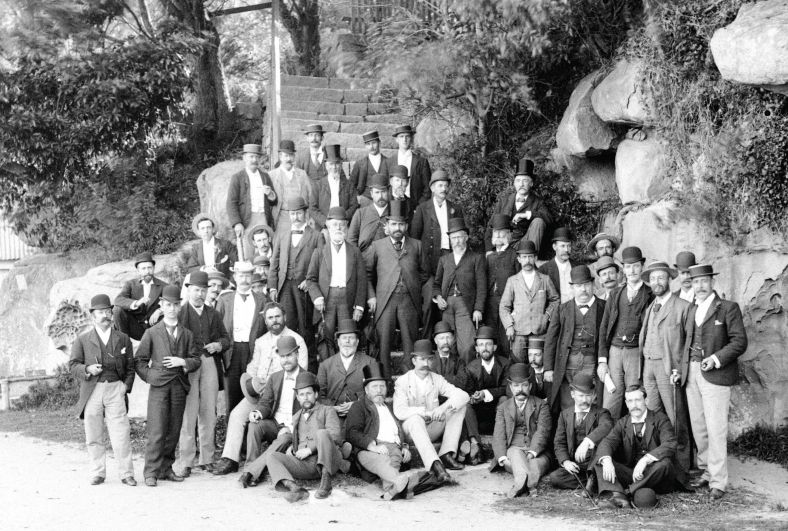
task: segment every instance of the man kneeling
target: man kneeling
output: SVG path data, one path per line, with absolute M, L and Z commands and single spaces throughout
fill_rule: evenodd
M 599 483 L 600 495 L 607 491 L 611 492 L 610 505 L 619 508 L 629 507 L 629 495 L 636 501 L 643 496 L 637 493 L 642 489 L 650 494 L 657 493 L 667 493 L 673 490 L 675 479 L 675 469 L 672 463 L 676 450 L 677 439 L 673 428 L 668 418 L 664 413 L 647 410 L 645 404 L 646 392 L 642 386 L 629 386 L 625 393 L 625 401 L 630 413 L 618 421 L 608 435 L 600 444 L 597 451 L 596 473 Z M 649 499 L 649 506 L 655 505 L 656 500 L 651 496 L 644 496 Z

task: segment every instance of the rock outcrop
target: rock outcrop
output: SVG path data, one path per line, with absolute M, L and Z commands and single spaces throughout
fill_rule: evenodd
M 591 102 L 595 113 L 602 121 L 638 125 L 648 125 L 654 120 L 648 109 L 649 102 L 647 95 L 642 88 L 640 80 L 641 63 L 622 60 L 615 67 L 613 71 L 598 84 L 591 95 Z
M 595 72 L 582 79 L 574 90 L 556 133 L 556 141 L 559 149 L 568 154 L 579 157 L 598 154 L 611 148 L 616 135 L 610 126 L 597 116 L 592 106 L 591 97 L 594 90 L 601 77 L 600 72 Z
M 199 176 L 196 181 L 200 199 L 201 211 L 210 214 L 217 222 L 217 234 L 221 237 L 234 242 L 235 236 L 227 214 L 226 205 L 228 189 L 231 177 L 244 169 L 244 162 L 240 159 L 220 162 L 204 170 Z
M 415 145 L 428 155 L 432 155 L 441 149 L 449 147 L 454 140 L 462 136 L 473 132 L 475 123 L 471 115 L 465 111 L 451 108 L 439 114 L 434 113 L 421 120 L 416 127 L 416 134 L 414 140 Z
M 654 135 L 646 132 L 645 139 L 626 138 L 619 144 L 616 152 L 615 163 L 616 182 L 620 199 L 623 204 L 634 202 L 648 203 L 658 198 L 670 189 L 670 181 L 665 174 L 665 148 L 661 141 Z

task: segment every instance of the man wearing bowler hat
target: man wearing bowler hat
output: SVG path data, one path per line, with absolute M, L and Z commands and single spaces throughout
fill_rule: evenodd
M 393 134 L 398 144 L 398 149 L 388 162 L 390 167 L 403 166 L 407 168 L 410 179 L 405 195 L 413 200 L 415 204 L 419 204 L 429 199 L 431 193 L 429 184 L 432 173 L 429 162 L 427 158 L 413 151 L 413 140 L 415 132 L 409 124 L 396 128 Z
M 157 323 L 161 316 L 159 301 L 162 292 L 167 283 L 154 276 L 155 262 L 150 252 L 143 252 L 135 257 L 134 266 L 137 271 L 139 278 L 125 282 L 120 292 L 116 297 L 113 310 L 114 322 L 116 328 L 136 341 L 140 340 L 145 330 Z
M 593 255 L 593 261 L 588 265 L 596 279 L 595 290 L 598 292 L 604 288 L 603 281 L 598 268 L 603 257 L 607 257 L 617 265 L 616 274 L 616 286 L 625 282 L 620 266 L 614 257 L 614 254 L 620 245 L 618 237 L 602 232 L 594 236 L 587 246 L 587 250 L 592 257 Z
M 552 247 L 555 253 L 554 258 L 544 263 L 538 269 L 539 272 L 548 276 L 559 294 L 561 304 L 570 301 L 573 297 L 573 291 L 570 284 L 570 275 L 571 271 L 577 264 L 570 260 L 570 255 L 572 244 L 571 236 L 568 228 L 560 227 L 555 230 L 552 237 Z
M 145 331 L 134 357 L 137 375 L 150 385 L 147 413 L 144 478 L 147 486 L 156 486 L 158 478 L 178 482 L 184 479 L 172 469 L 182 423 L 186 399 L 190 386 L 188 374 L 199 369 L 201 364 L 200 354 L 191 332 L 178 322 L 180 306 L 180 289 L 176 286 L 165 286 L 160 303 L 163 316 L 162 321 Z
M 614 420 L 618 420 L 621 416 L 625 388 L 640 383 L 642 370 L 639 347 L 639 336 L 646 310 L 653 300 L 654 295 L 650 287 L 642 281 L 641 276 L 645 260 L 639 247 L 628 247 L 622 250 L 623 269 L 626 279 L 626 284 L 617 288 L 610 294 L 600 326 L 597 373 L 601 381 L 605 382 L 607 374 L 610 379 L 604 390 L 603 405 L 611 414 Z
M 459 355 L 469 362 L 472 356 L 474 331 L 482 321 L 487 293 L 486 264 L 484 257 L 468 248 L 468 229 L 463 218 L 451 218 L 448 224 L 448 231 L 452 252 L 441 257 L 438 263 L 432 290 L 433 299 L 442 313 L 442 317 L 456 332 Z
M 714 289 L 714 278 L 717 274 L 710 265 L 696 265 L 689 268 L 696 304 L 691 307 L 688 317 L 692 333 L 688 337 L 679 375 L 683 385 L 686 381 L 686 392 L 693 435 L 697 448 L 698 467 L 704 472 L 694 483 L 693 488 L 709 486 L 712 499 L 721 499 L 725 492 L 728 478 L 727 461 L 727 446 L 728 414 L 732 387 L 738 380 L 738 358 L 744 354 L 748 341 L 739 305 L 733 301 L 723 300 Z
M 553 411 L 557 413 L 573 405 L 570 386 L 577 375 L 582 374 L 594 376 L 597 363 L 598 342 L 600 326 L 606 306 L 604 301 L 596 299 L 593 294 L 593 280 L 588 266 L 580 265 L 572 269 L 570 281 L 574 297 L 568 302 L 561 305 L 551 320 L 545 339 L 545 353 L 544 358 L 545 380 L 552 383 L 550 401 Z
M 350 174 L 350 181 L 355 187 L 359 202 L 363 207 L 371 201 L 371 196 L 369 188 L 369 181 L 374 174 L 379 174 L 384 176 L 388 176 L 388 158 L 381 154 L 380 149 L 380 139 L 378 130 L 363 133 L 362 138 L 368 152 L 367 156 L 355 161 Z
M 505 341 L 512 346 L 511 362 L 523 363 L 527 361 L 526 348 L 529 337 L 542 337 L 546 332 L 551 318 L 559 304 L 560 297 L 548 276 L 536 270 L 536 248 L 531 240 L 523 240 L 516 252 L 522 270 L 509 277 L 504 285 L 497 310 L 502 327 L 505 331 Z
M 693 252 L 683 251 L 677 254 L 674 266 L 678 274 L 678 280 L 681 287 L 673 293 L 678 297 L 690 303 L 694 303 L 694 292 L 692 286 L 692 279 L 689 273 L 689 268 L 696 265 L 696 258 Z
M 208 268 L 215 268 L 226 276 L 230 274 L 230 267 L 237 259 L 237 249 L 235 244 L 216 235 L 216 222 L 211 216 L 205 213 L 199 213 L 192 220 L 192 231 L 200 240 L 189 244 L 189 251 L 186 266 L 188 274 L 201 269 L 206 272 Z
M 351 220 L 348 235 L 348 241 L 358 247 L 368 260 L 367 251 L 373 242 L 386 237 L 386 225 L 389 212 L 389 198 L 388 177 L 376 173 L 370 179 L 369 183 L 372 201 L 368 205 L 357 210 Z
M 402 165 L 388 168 L 389 174 L 389 202 L 397 200 L 403 202 L 405 206 L 406 218 L 410 226 L 416 206 L 416 202 L 405 194 L 409 181 L 408 169 Z
M 489 470 L 493 471 L 500 467 L 513 474 L 514 482 L 507 494 L 507 498 L 515 498 L 523 495 L 536 494 L 536 487 L 541 477 L 549 471 L 550 463 L 549 450 L 552 421 L 549 408 L 545 401 L 532 394 L 533 370 L 530 366 L 522 363 L 516 363 L 510 367 L 508 381 L 512 396 L 497 407 L 493 443 L 494 459 Z
M 263 223 L 272 226 L 275 220 L 273 208 L 280 201 L 280 195 L 275 191 L 272 177 L 260 169 L 260 165 L 263 153 L 262 146 L 258 144 L 245 144 L 243 150 L 244 170 L 233 175 L 228 188 L 226 206 L 229 221 L 235 232 L 236 240 L 240 239 L 243 247 L 243 259 L 250 259 L 252 251 L 247 242 L 248 229 L 254 225 Z
M 605 301 L 609 300 L 610 296 L 614 289 L 620 285 L 619 280 L 621 271 L 621 267 L 613 257 L 609 256 L 601 256 L 593 266 L 597 276 L 596 283 L 599 287 L 595 292 L 595 296 L 600 299 Z
M 270 171 L 270 175 L 277 198 L 277 202 L 272 210 L 275 228 L 277 235 L 290 230 L 291 218 L 289 209 L 284 207 L 300 199 L 308 207 L 317 203 L 315 183 L 310 178 L 303 169 L 294 166 L 295 152 L 295 143 L 290 140 L 281 140 L 278 153 L 279 161 L 279 166 Z
M 309 176 L 310 180 L 316 184 L 327 174 L 327 149 L 323 146 L 324 132 L 322 125 L 318 124 L 311 124 L 306 127 L 304 132 L 308 145 L 309 149 L 301 151 L 296 158 L 295 163 L 295 167 L 301 169 Z
M 201 357 L 201 365 L 196 371 L 189 373 L 190 390 L 187 396 L 179 442 L 179 459 L 176 467 L 184 477 L 189 477 L 195 464 L 196 449 L 195 430 L 198 432 L 200 444 L 199 468 L 205 469 L 213 463 L 217 400 L 219 391 L 223 388 L 223 361 L 222 352 L 230 347 L 230 340 L 219 313 L 204 303 L 208 287 L 208 274 L 202 271 L 191 272 L 187 286 L 188 302 L 180 307 L 178 321 L 183 327 L 192 332 L 194 344 Z
M 341 146 L 334 144 L 326 146 L 327 157 L 325 163 L 327 173 L 315 184 L 317 202 L 312 206 L 311 216 L 315 223 L 315 228 L 320 229 L 325 227 L 327 217 L 331 208 L 339 207 L 345 211 L 349 222 L 358 207 L 358 203 L 355 190 L 350 181 L 342 175 L 342 167 Z
M 77 336 L 72 348 L 68 365 L 71 373 L 80 384 L 79 398 L 76 407 L 78 417 L 84 420 L 85 438 L 90 462 L 91 484 L 96 485 L 103 483 L 106 477 L 106 452 L 104 438 L 104 426 L 105 422 L 122 483 L 136 487 L 132 458 L 129 420 L 127 414 L 127 394 L 131 392 L 135 375 L 132 346 L 129 336 L 112 328 L 112 306 L 108 295 L 100 294 L 92 297 L 89 309 L 93 328 Z
M 532 191 L 534 180 L 534 162 L 527 159 L 520 159 L 513 183 L 514 191 L 507 189 L 501 193 L 493 209 L 493 214 L 504 214 L 510 216 L 512 231 L 512 245 L 516 245 L 520 240 L 524 238 L 533 242 L 538 252 L 541 248 L 542 240 L 547 229 L 553 222 L 552 216 L 541 198 Z M 485 237 L 485 246 L 487 252 L 493 250 L 492 235 L 492 226 L 488 225 Z
M 496 329 L 500 354 L 511 359 L 512 353 L 511 345 L 506 333 L 506 328 L 499 317 L 501 297 L 508 279 L 520 271 L 521 267 L 515 247 L 511 246 L 511 218 L 504 214 L 494 214 L 491 220 L 493 249 L 486 253 L 487 271 L 487 289 L 488 293 L 486 307 L 484 314 L 485 324 L 492 326 Z
M 436 347 L 437 355 L 433 357 L 431 368 L 432 372 L 441 375 L 451 384 L 461 389 L 465 390 L 468 382 L 467 367 L 465 360 L 459 357 L 456 348 L 456 343 L 454 331 L 445 321 L 439 321 L 434 325 L 433 332 L 433 341 Z
M 552 383 L 545 380 L 544 355 L 545 340 L 543 338 L 529 337 L 527 344 L 527 363 L 534 369 L 534 379 L 531 393 L 536 396 L 545 400 L 549 400 L 551 396 Z

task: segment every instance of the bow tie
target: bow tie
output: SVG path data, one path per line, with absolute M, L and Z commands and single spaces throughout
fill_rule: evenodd
M 579 305 L 578 309 L 590 309 L 590 305 Z
M 296 234 L 300 235 L 304 233 L 304 231 L 302 230 L 293 230 L 292 229 L 291 234 L 296 235 Z

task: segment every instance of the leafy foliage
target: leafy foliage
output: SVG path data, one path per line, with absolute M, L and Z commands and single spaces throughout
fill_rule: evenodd
M 788 468 L 788 426 L 776 427 L 764 426 L 759 424 L 745 431 L 729 444 L 730 451 L 736 455 L 752 457 L 769 462 L 779 463 L 784 467 Z
M 51 385 L 44 382 L 39 382 L 31 386 L 28 392 L 20 397 L 14 404 L 14 409 L 27 411 L 41 408 L 51 410 L 57 410 L 67 408 L 75 405 L 79 396 L 79 383 L 64 364 L 56 368 L 56 381 Z

